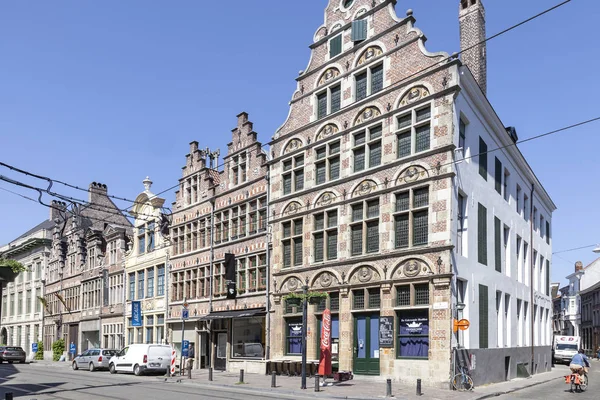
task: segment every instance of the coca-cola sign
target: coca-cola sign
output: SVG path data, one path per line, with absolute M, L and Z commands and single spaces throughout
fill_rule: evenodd
M 332 374 L 331 363 L 331 332 L 332 326 L 331 313 L 329 309 L 325 309 L 322 316 L 321 337 L 320 346 L 320 350 L 319 375 L 326 377 Z
M 329 313 L 328 310 L 323 314 L 323 322 L 321 336 L 321 349 L 327 349 L 330 347 L 331 341 L 331 316 L 330 311 Z

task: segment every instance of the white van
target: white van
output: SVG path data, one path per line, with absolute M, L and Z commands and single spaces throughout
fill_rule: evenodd
M 123 349 L 110 359 L 109 364 L 109 371 L 113 374 L 120 372 L 132 372 L 138 376 L 146 372 L 159 372 L 166 373 L 170 366 L 172 346 L 155 344 L 132 344 Z

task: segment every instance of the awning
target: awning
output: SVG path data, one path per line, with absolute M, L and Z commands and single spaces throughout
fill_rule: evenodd
M 259 308 L 255 309 L 236 310 L 217 312 L 213 312 L 199 318 L 200 321 L 235 318 L 251 317 L 261 315 L 265 315 L 266 311 L 265 308 Z

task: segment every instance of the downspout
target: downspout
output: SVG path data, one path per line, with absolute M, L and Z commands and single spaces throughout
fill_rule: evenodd
M 270 359 L 270 310 L 270 258 L 271 254 L 270 249 L 271 245 L 269 228 L 269 224 L 265 220 L 266 228 L 265 234 L 266 244 L 266 267 L 265 271 L 266 275 L 266 314 L 265 355 L 266 360 Z M 269 217 L 270 205 L 270 169 L 267 165 L 267 173 L 265 177 L 267 182 L 266 215 L 267 221 Z
M 531 333 L 531 375 L 534 375 L 534 366 L 535 356 L 534 354 L 535 350 L 534 345 L 535 345 L 534 341 L 535 337 L 534 332 L 535 319 L 534 310 L 534 289 L 533 285 L 534 273 L 534 264 L 533 255 L 534 251 L 533 232 L 533 209 L 534 183 L 531 187 L 530 206 L 530 254 L 530 293 L 531 299 L 530 303 Z

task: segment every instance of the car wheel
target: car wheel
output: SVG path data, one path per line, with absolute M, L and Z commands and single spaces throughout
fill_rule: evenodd
M 8 363 L 10 364 L 14 364 L 12 363 L 14 362 L 9 360 Z
M 116 374 L 117 372 L 115 368 L 115 365 L 114 364 L 110 364 L 109 367 L 109 372 L 112 374 Z
M 78 370 L 78 367 L 76 362 L 74 361 L 72 364 L 72 369 L 74 370 Z
M 95 370 L 95 368 L 93 362 L 90 362 L 89 366 L 89 370 L 90 372 L 94 372 Z
M 137 363 L 134 367 L 133 371 L 136 376 L 138 376 L 142 375 L 142 370 L 141 368 Z

